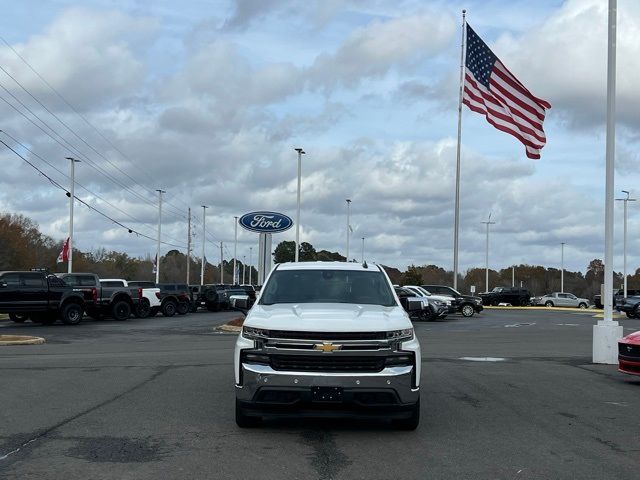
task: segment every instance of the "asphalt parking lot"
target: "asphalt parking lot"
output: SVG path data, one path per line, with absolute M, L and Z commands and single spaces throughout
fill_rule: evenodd
M 339 479 L 637 479 L 640 471 L 640 379 L 618 373 L 614 366 L 591 366 L 591 328 L 594 312 L 579 312 L 490 310 L 468 319 L 456 315 L 441 322 L 416 324 L 423 351 L 421 426 L 414 432 L 395 431 L 384 422 L 272 421 L 257 429 L 241 430 L 235 426 L 232 357 L 235 335 L 214 332 L 214 327 L 238 316 L 234 313 L 198 313 L 183 317 L 135 319 L 126 322 L 88 321 L 78 326 L 21 324 L 0 321 L 0 334 L 18 333 L 46 337 L 46 345 L 0 347 L 0 479 L 180 479 L 184 478 Z M 621 319 L 626 334 L 640 329 L 640 320 Z

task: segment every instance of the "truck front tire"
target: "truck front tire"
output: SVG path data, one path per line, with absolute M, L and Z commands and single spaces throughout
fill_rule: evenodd
M 113 318 L 118 321 L 125 321 L 130 317 L 131 313 L 131 307 L 127 301 L 121 300 L 115 302 L 112 307 L 111 312 Z
M 410 417 L 405 419 L 401 419 L 393 420 L 393 426 L 398 429 L 407 431 L 414 430 L 419 426 L 420 416 L 420 401 L 419 399 L 413 407 L 412 405 Z
M 236 424 L 241 428 L 252 428 L 258 426 L 261 422 L 261 417 L 246 416 L 244 409 L 236 398 L 235 413 Z
M 167 317 L 170 317 L 174 316 L 177 310 L 177 303 L 171 300 L 167 300 L 162 306 L 162 311 L 163 315 Z
M 188 313 L 190 309 L 190 306 L 188 302 L 179 302 L 177 306 L 177 313 L 180 315 L 184 315 Z
M 135 311 L 135 316 L 138 318 L 145 318 L 149 316 L 151 308 L 150 305 L 149 301 L 145 299 L 142 299 L 138 304 Z

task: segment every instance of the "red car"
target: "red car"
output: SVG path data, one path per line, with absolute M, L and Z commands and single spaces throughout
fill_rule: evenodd
M 619 371 L 625 373 L 635 375 L 640 375 L 640 331 L 628 335 L 620 340 L 618 343 L 619 349 Z

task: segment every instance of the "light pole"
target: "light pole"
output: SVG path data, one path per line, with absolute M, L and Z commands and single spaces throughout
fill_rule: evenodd
M 567 242 L 561 242 L 561 290 L 560 288 L 561 293 L 564 293 L 564 247 L 566 243 Z
M 245 281 L 246 275 L 246 255 L 243 255 L 243 267 L 242 280 L 242 284 L 244 284 L 247 282 Z
M 489 226 L 496 223 L 491 221 L 491 213 L 490 213 L 487 221 L 481 223 L 486 225 L 486 243 L 485 266 L 486 264 L 485 273 L 485 284 L 486 292 L 490 291 L 489 290 L 489 233 Z
M 593 326 L 593 363 L 618 364 L 618 351 L 617 344 L 623 333 L 623 327 L 613 320 L 613 254 L 614 196 L 615 156 L 615 103 L 616 81 L 616 60 L 617 0 L 609 0 L 608 7 L 608 30 L 607 77 L 607 98 L 605 192 L 605 254 L 604 291 L 603 296 L 604 318 Z
M 233 285 L 239 284 L 238 283 L 238 277 L 236 272 L 237 264 L 237 234 L 238 216 L 234 216 L 235 222 L 234 221 L 235 227 L 235 232 L 234 237 L 235 235 L 234 248 L 233 270 Z
M 206 210 L 208 207 L 202 204 L 203 212 L 203 219 L 202 226 L 203 224 L 202 245 L 202 251 L 201 270 L 201 274 L 200 285 L 203 286 L 204 284 L 205 262 L 205 258 L 206 226 L 205 227 L 206 219 Z
M 364 263 L 364 251 L 365 237 L 362 237 L 362 250 L 361 259 L 361 263 Z
M 297 182 L 297 203 L 296 226 L 295 256 L 295 262 L 299 262 L 299 250 L 300 242 L 299 238 L 300 226 L 300 218 L 301 178 L 301 156 L 306 153 L 302 148 L 295 148 L 298 154 Z
M 74 210 L 75 188 L 75 163 L 79 163 L 81 161 L 70 157 L 66 157 L 66 159 L 70 160 L 70 175 L 71 179 L 70 192 L 70 205 L 69 228 L 68 256 L 68 273 L 72 273 L 73 239 L 73 230 Z
M 347 207 L 347 228 L 346 232 L 347 234 L 346 255 L 346 262 L 349 262 L 349 258 L 350 236 L 350 207 L 351 201 L 350 199 L 346 199 Z
M 249 284 L 252 285 L 252 247 L 250 247 L 249 250 Z
M 636 199 L 629 198 L 630 196 L 630 192 L 625 190 L 621 191 L 626 194 L 626 197 L 621 199 L 615 199 L 618 201 L 623 201 L 624 211 L 623 243 L 623 282 L 624 298 L 627 299 L 627 273 L 626 269 L 627 261 L 627 203 L 630 201 L 636 201 Z
M 167 192 L 160 189 L 157 189 L 159 197 L 158 225 L 157 249 L 156 256 L 156 278 L 155 280 L 156 284 L 160 282 L 160 256 L 161 234 L 161 230 L 162 208 L 162 195 Z
M 188 224 L 187 253 L 186 258 L 187 256 L 186 269 L 186 282 L 188 286 L 190 283 L 190 270 L 191 248 L 191 209 L 189 206 L 188 211 Z

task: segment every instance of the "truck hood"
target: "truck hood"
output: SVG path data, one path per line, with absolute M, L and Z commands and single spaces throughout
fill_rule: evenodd
M 386 307 L 377 305 L 310 303 L 303 304 L 289 304 L 267 305 L 255 304 L 249 312 L 244 325 L 262 329 L 323 332 L 350 332 L 387 331 L 411 328 L 412 324 L 405 312 L 400 306 Z

